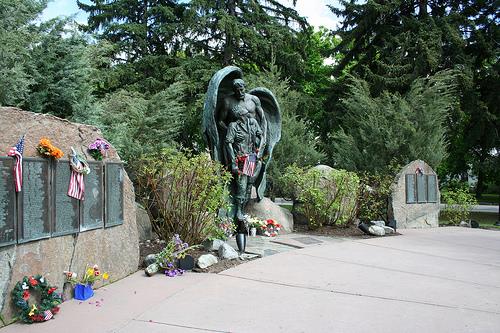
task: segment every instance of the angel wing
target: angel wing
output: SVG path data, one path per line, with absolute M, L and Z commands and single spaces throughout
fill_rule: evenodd
M 281 137 L 281 113 L 278 101 L 272 92 L 266 88 L 262 87 L 251 89 L 248 93 L 257 96 L 260 100 L 264 115 L 267 121 L 266 146 L 263 156 L 265 161 L 262 166 L 261 171 L 255 182 L 255 186 L 257 190 L 257 194 L 259 201 L 263 198 L 267 182 L 266 181 L 266 167 L 272 159 L 272 152 L 274 147 L 279 141 Z
M 203 135 L 211 154 L 212 159 L 224 163 L 224 155 L 221 140 L 224 136 L 224 133 L 221 133 L 221 129 L 217 127 L 217 122 L 221 117 L 220 113 L 222 109 L 221 107 L 224 97 L 232 92 L 232 81 L 238 78 L 242 78 L 243 74 L 240 68 L 233 66 L 228 66 L 214 73 L 210 81 L 205 98 L 202 125 Z

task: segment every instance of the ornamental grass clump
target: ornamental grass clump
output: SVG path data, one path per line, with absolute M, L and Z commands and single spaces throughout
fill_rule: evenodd
M 144 156 L 136 162 L 136 180 L 138 195 L 151 219 L 153 229 L 162 239 L 166 240 L 176 233 L 186 242 L 192 244 L 198 244 L 209 237 L 217 222 L 217 214 L 220 208 L 226 205 L 226 199 L 228 195 L 226 188 L 231 176 L 224 169 L 220 163 L 211 160 L 208 154 L 195 155 L 190 152 L 179 152 L 172 149 L 164 149 L 155 153 Z
M 356 214 L 357 200 L 357 196 L 359 185 L 359 177 L 354 173 L 343 170 L 331 169 L 333 170 L 324 172 L 313 168 L 308 170 L 292 165 L 287 168 L 282 178 L 285 190 L 288 196 L 298 203 L 297 208 L 309 221 L 309 228 L 316 228 L 327 225 L 344 226 L 354 220 Z

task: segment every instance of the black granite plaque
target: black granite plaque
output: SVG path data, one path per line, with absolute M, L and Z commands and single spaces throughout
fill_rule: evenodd
M 50 237 L 50 196 L 49 189 L 50 183 L 49 166 L 50 160 L 46 159 L 32 158 L 23 158 L 23 179 L 22 190 L 20 193 L 20 203 L 18 209 L 18 213 L 21 218 L 19 241 L 20 243 Z
M 103 166 L 101 162 L 88 162 L 90 167 L 90 174 L 86 175 L 84 179 L 85 185 L 85 197 L 81 204 L 82 216 L 80 226 L 80 231 L 84 231 L 103 227 L 104 223 L 103 221 L 104 205 L 103 182 Z
M 72 198 L 67 195 L 71 172 L 70 165 L 68 160 L 63 160 L 55 163 L 53 179 L 53 186 L 54 210 L 53 217 L 54 225 L 52 229 L 52 236 L 58 236 L 76 233 L 79 231 L 79 200 Z
M 0 157 L 0 247 L 10 245 L 16 243 L 16 222 L 17 218 L 16 209 L 16 198 L 13 175 L 13 168 L 15 160 L 11 157 Z
M 427 201 L 433 203 L 437 202 L 437 179 L 436 175 L 427 175 Z
M 107 163 L 105 171 L 106 175 L 106 227 L 114 226 L 123 224 L 124 217 L 123 216 L 123 192 L 124 170 L 121 163 Z
M 427 202 L 427 186 L 426 179 L 427 181 L 426 175 L 421 174 L 417 174 L 416 179 L 417 177 L 417 199 L 418 203 L 423 203 Z
M 405 176 L 406 190 L 406 203 L 416 203 L 416 189 L 415 178 L 416 178 L 415 174 L 406 174 Z

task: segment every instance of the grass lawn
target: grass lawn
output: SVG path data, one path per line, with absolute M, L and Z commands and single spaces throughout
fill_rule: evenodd
M 492 204 L 497 205 L 499 202 L 499 194 L 494 194 L 488 193 L 486 194 L 482 194 L 480 198 L 478 200 L 479 203 L 484 204 Z
M 478 222 L 481 228 L 490 229 L 495 229 L 500 230 L 500 226 L 494 226 L 494 224 L 498 219 L 498 215 L 499 214 L 495 213 L 475 212 L 471 212 L 471 220 L 474 220 Z M 448 221 L 440 216 L 439 220 L 439 224 L 442 225 L 449 225 Z

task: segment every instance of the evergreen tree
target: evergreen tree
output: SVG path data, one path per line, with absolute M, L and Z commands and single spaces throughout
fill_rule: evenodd
M 335 162 L 335 166 L 351 170 L 375 171 L 382 170 L 394 161 L 404 164 L 416 159 L 423 159 L 435 168 L 446 157 L 445 124 L 447 115 L 454 102 L 454 92 L 453 75 L 448 72 L 442 72 L 429 79 L 416 79 L 405 95 L 385 91 L 377 97 L 373 96 L 366 81 L 351 77 L 348 96 L 341 102 L 347 111 L 343 118 L 343 126 L 331 135 L 332 149 L 331 154 Z
M 134 62 L 149 55 L 161 55 L 174 54 L 181 49 L 183 32 L 179 30 L 182 16 L 185 9 L 185 4 L 178 4 L 178 0 L 91 0 L 89 5 L 77 0 L 78 7 L 89 14 L 88 23 L 84 28 L 85 31 L 98 33 L 98 37 L 112 43 L 115 47 L 114 60 L 118 62 Z
M 441 169 L 448 175 L 466 175 L 470 168 L 479 176 L 478 192 L 482 190 L 485 181 L 487 166 L 497 164 L 498 154 L 492 154 L 500 146 L 498 133 L 499 121 L 499 93 L 498 66 L 499 53 L 498 4 L 495 0 L 475 1 L 469 0 L 465 1 L 451 0 L 442 1 L 422 0 L 415 1 L 401 0 L 368 0 L 365 4 L 354 1 L 341 1 L 341 8 L 331 8 L 336 14 L 344 19 L 342 26 L 337 32 L 343 40 L 334 51 L 345 55 L 336 68 L 335 73 L 340 79 L 332 95 L 330 108 L 339 112 L 345 111 L 342 104 L 336 103 L 336 99 L 342 96 L 342 76 L 349 73 L 359 76 L 369 82 L 371 92 L 376 96 L 385 91 L 407 93 L 415 79 L 428 77 L 443 69 L 456 69 L 461 72 L 459 79 L 460 85 L 457 93 L 461 103 L 449 111 L 447 136 L 450 143 L 448 157 Z
M 84 37 L 74 28 L 69 20 L 56 18 L 41 24 L 39 40 L 32 48 L 30 54 L 32 59 L 29 74 L 33 81 L 30 87 L 29 94 L 21 105 L 25 109 L 33 112 L 48 113 L 64 118 L 72 118 L 89 111 L 93 104 L 91 77 L 93 71 L 88 52 L 88 44 Z
M 304 57 L 303 46 L 311 31 L 305 19 L 299 16 L 293 8 L 287 7 L 277 0 L 229 0 L 225 1 L 211 0 L 192 0 L 189 6 L 189 29 L 190 33 L 189 42 L 190 50 L 215 58 L 224 66 L 234 64 L 249 70 L 262 69 L 269 69 L 270 63 L 274 61 L 282 70 L 284 76 L 290 76 L 295 80 L 297 75 L 302 75 L 304 70 L 302 62 Z M 291 4 L 296 5 L 294 0 Z
M 6 0 L 0 0 L 0 105 L 17 106 L 26 98 L 29 93 L 29 88 L 33 81 L 27 72 L 30 70 L 31 60 L 30 46 L 37 41 L 39 35 L 34 21 L 46 6 L 47 0 L 20 0 L 16 1 Z

